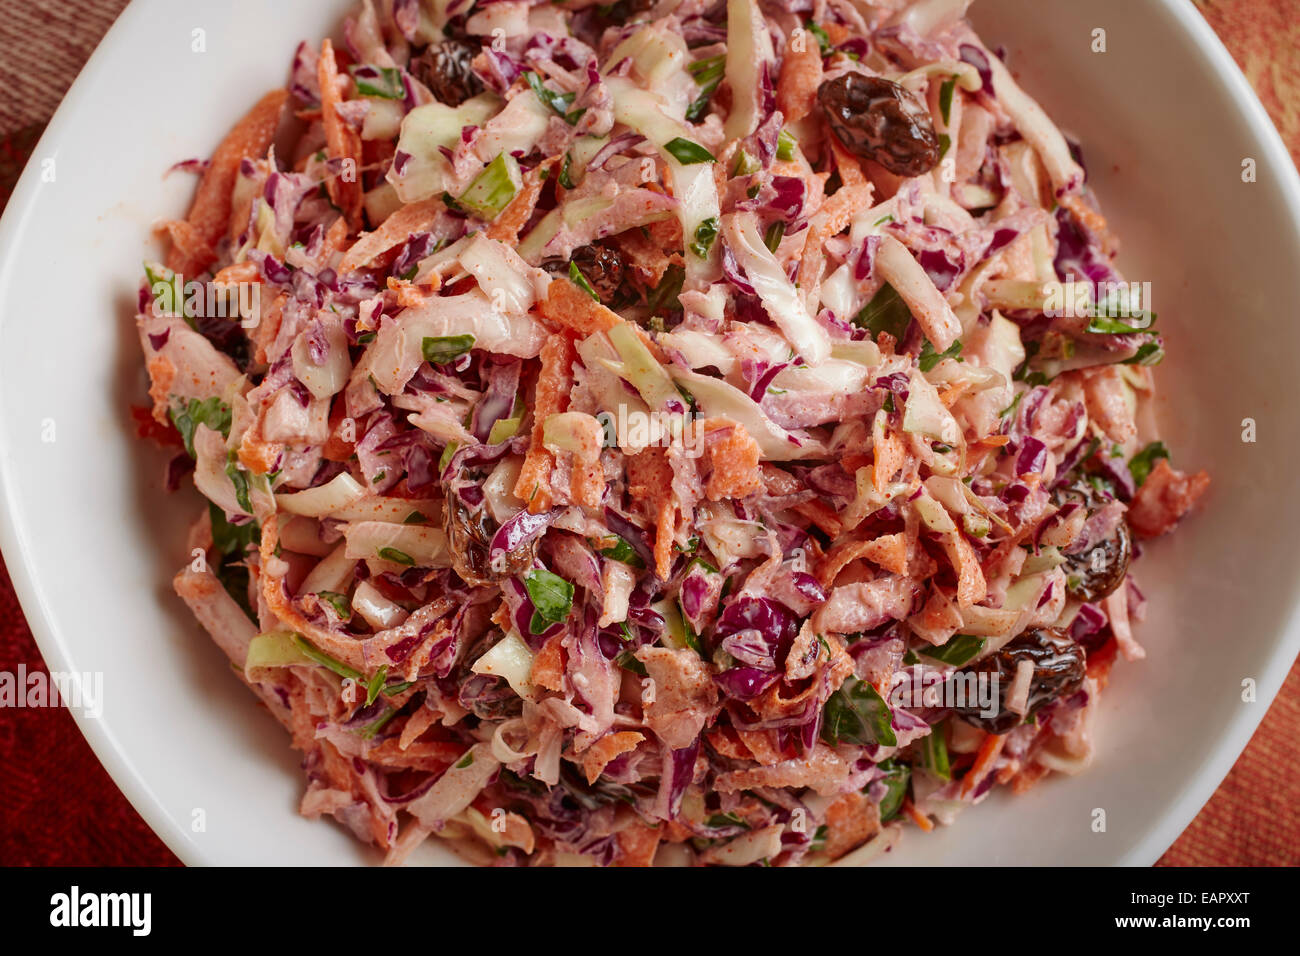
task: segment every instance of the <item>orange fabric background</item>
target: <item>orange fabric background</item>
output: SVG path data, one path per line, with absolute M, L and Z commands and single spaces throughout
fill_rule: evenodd
M 1168 866 L 1240 865 L 1300 865 L 1300 762 L 1295 747 L 1300 728 L 1300 666 L 1297 662 L 1246 750 L 1208 803 L 1157 864 Z M 1197 0 L 1196 6 L 1223 41 L 1261 99 L 1288 146 L 1294 162 L 1300 163 L 1300 0 Z
M 176 860 L 136 814 L 95 759 L 66 710 L 0 710 L 0 864 L 127 865 L 175 864 Z M 1300 738 L 1300 668 L 1297 664 L 1245 752 L 1211 800 L 1160 861 L 1160 865 L 1300 865 L 1300 766 L 1295 741 Z M 125 2 L 121 0 L 0 0 L 0 161 L 0 207 L 6 200 L 42 129 L 75 74 Z M 1198 0 L 1196 4 L 1236 58 L 1284 136 L 1293 158 L 1300 162 L 1300 0 Z M 3 563 L 0 559 L 0 670 L 44 668 L 16 601 Z

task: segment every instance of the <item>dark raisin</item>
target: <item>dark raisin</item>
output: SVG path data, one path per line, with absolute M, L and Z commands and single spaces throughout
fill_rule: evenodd
M 491 541 L 497 529 L 496 523 L 482 506 L 472 510 L 464 506 L 457 497 L 449 497 L 446 506 L 445 530 L 447 534 L 452 567 L 465 582 L 473 586 L 482 586 L 531 568 L 536 554 L 537 542 L 506 554 L 504 565 L 499 571 L 491 568 L 489 558 Z
M 1090 541 L 1080 551 L 1064 554 L 1065 561 L 1063 569 L 1067 576 L 1067 588 L 1069 593 L 1085 601 L 1096 602 L 1110 595 L 1124 582 L 1132 556 L 1132 537 L 1127 523 L 1121 516 L 1111 536 L 1098 541 Z
M 911 92 L 890 80 L 859 73 L 847 73 L 821 84 L 817 96 L 833 133 L 848 150 L 860 157 L 873 160 L 895 175 L 911 177 L 926 173 L 936 166 L 940 158 L 940 144 L 927 110 Z
M 551 260 L 544 263 L 543 268 L 555 275 L 569 275 L 570 261 L 575 265 L 600 299 L 605 303 L 614 299 L 623 282 L 625 271 L 621 255 L 613 248 L 600 243 L 593 243 L 575 249 L 568 260 Z
M 996 715 L 990 717 L 982 716 L 983 708 L 977 701 L 954 708 L 964 721 L 994 734 L 1006 734 L 1043 707 L 1078 690 L 1086 675 L 1084 650 L 1061 630 L 1049 628 L 1032 628 L 1022 633 L 990 656 L 961 669 L 958 673 L 997 675 L 996 689 L 999 696 Z M 1005 709 L 1005 698 L 1012 684 L 1020 661 L 1030 661 L 1034 664 L 1025 716 Z
M 457 39 L 446 39 L 425 49 L 410 65 L 410 72 L 431 91 L 440 102 L 454 107 L 484 91 L 484 85 L 471 68 L 472 59 L 480 51 L 477 46 Z
M 1063 569 L 1067 576 L 1067 589 L 1069 593 L 1085 601 L 1094 602 L 1103 599 L 1118 589 L 1124 581 L 1133 556 L 1133 541 L 1131 532 L 1119 506 L 1112 497 L 1099 491 L 1086 482 L 1057 490 L 1054 497 L 1061 508 L 1080 507 L 1087 509 L 1088 520 L 1080 537 L 1064 554 L 1065 561 Z
M 484 509 L 472 511 L 459 504 L 455 499 L 449 499 L 445 511 L 446 530 L 453 568 L 466 583 L 476 586 L 490 583 L 491 578 L 488 572 L 488 548 L 493 534 Z

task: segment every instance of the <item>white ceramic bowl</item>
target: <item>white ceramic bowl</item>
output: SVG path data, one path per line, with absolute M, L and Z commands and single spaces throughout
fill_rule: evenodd
M 1300 423 L 1293 377 L 1300 341 L 1294 309 L 1300 298 L 1300 183 L 1285 149 L 1229 56 L 1187 0 L 978 0 L 972 14 L 986 43 L 1006 46 L 1014 71 L 1063 127 L 1082 138 L 1094 185 L 1125 244 L 1120 263 L 1131 280 L 1151 280 L 1170 357 L 1160 370 L 1162 419 L 1178 464 L 1214 473 L 1209 505 L 1170 540 L 1151 545 L 1139 568 L 1151 612 L 1139 635 L 1150 656 L 1142 664 L 1118 664 L 1098 718 L 1099 756 L 1088 774 L 1049 780 L 1021 798 L 999 794 L 935 834 L 909 831 L 892 862 L 1151 864 L 1189 822 L 1244 748 L 1300 647 L 1296 560 L 1300 499 L 1292 490 Z M 368 862 L 377 858 L 332 823 L 303 821 L 295 812 L 303 782 L 286 734 L 262 711 L 169 588 L 184 558 L 184 530 L 199 501 L 193 491 L 167 497 L 160 482 L 164 456 L 134 439 L 126 406 L 141 401 L 145 382 L 131 318 L 137 278 L 154 219 L 184 212 L 194 182 L 188 175 L 160 176 L 174 160 L 207 155 L 231 123 L 265 90 L 283 82 L 296 43 L 329 33 L 350 4 L 345 0 L 134 1 L 98 49 L 46 132 L 0 226 L 0 541 L 19 596 L 50 669 L 104 673 L 103 717 L 78 720 L 93 749 L 135 807 L 184 862 L 206 864 Z M 1258 443 L 1241 442 L 1242 419 L 1257 421 Z M 1258 182 L 1242 183 L 1242 159 L 1257 161 Z M 1107 53 L 1091 53 L 1092 30 L 1106 30 Z M 1094 807 L 1107 813 L 1106 832 L 1093 832 Z M 1257 701 L 1241 701 L 1246 678 L 1257 683 Z M 450 853 L 433 847 L 424 858 L 450 863 Z M 193 51 L 199 29 L 206 51 Z

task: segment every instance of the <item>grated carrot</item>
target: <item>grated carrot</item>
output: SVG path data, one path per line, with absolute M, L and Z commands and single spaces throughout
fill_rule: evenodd
M 724 418 L 710 418 L 703 421 L 705 434 L 730 429 L 722 438 L 707 445 L 706 452 L 711 470 L 706 487 L 706 496 L 711 502 L 727 498 L 742 498 L 762 490 L 764 486 L 763 477 L 759 467 L 760 451 L 757 443 L 741 424 Z
M 322 450 L 322 457 L 330 461 L 347 462 L 355 452 L 357 437 L 355 433 L 355 423 L 353 423 L 353 434 L 350 440 L 344 436 L 343 430 L 344 422 L 348 419 L 345 396 L 341 392 L 333 401 L 328 422 L 329 437 Z
M 528 222 L 532 216 L 551 171 L 559 163 L 559 157 L 551 157 L 524 174 L 522 187 L 491 224 L 486 233 L 489 238 L 511 243 L 516 241 L 520 231 Z
M 442 202 L 436 198 L 405 205 L 391 214 L 378 229 L 361 235 L 346 252 L 337 269 L 340 274 L 346 274 L 367 266 L 379 256 L 393 248 L 406 242 L 412 234 L 423 231 L 434 221 L 443 208 Z
M 350 227 L 360 228 L 363 197 L 360 179 L 362 142 L 359 135 L 336 111 L 342 101 L 337 82 L 339 75 L 331 41 L 327 38 L 323 41 L 318 68 L 318 78 L 321 91 L 322 122 L 329 156 L 351 163 L 351 169 L 345 168 L 340 175 L 332 177 L 325 185 L 330 198 L 343 213 Z
M 172 243 L 165 264 L 167 268 L 178 274 L 185 276 L 195 276 L 204 272 L 218 258 L 206 240 L 192 224 L 183 220 L 171 220 L 161 224 L 158 229 L 167 233 Z
M 796 505 L 792 510 L 812 523 L 825 532 L 833 539 L 839 536 L 843 530 L 843 523 L 833 508 L 824 501 L 820 500 L 815 500 Z
M 1001 751 L 1005 742 L 1005 735 L 986 734 L 978 749 L 975 761 L 967 775 L 963 778 L 960 793 L 963 798 L 970 794 L 989 772 Z
M 250 335 L 255 351 L 255 361 L 264 364 L 268 363 L 267 349 L 273 344 L 278 335 L 283 319 L 283 309 L 288 297 L 287 293 L 280 292 L 265 311 L 260 316 L 256 326 L 252 330 Z
M 843 42 L 853 35 L 849 27 L 845 24 L 833 22 L 826 22 L 819 25 L 827 35 L 832 45 L 837 45 Z
M 843 147 L 835 136 L 830 136 L 829 138 L 836 167 L 840 174 L 842 185 L 856 187 L 866 185 L 868 181 L 858 161 Z
M 983 601 L 987 594 L 987 583 L 974 548 L 964 535 L 957 531 L 945 538 L 945 549 L 958 577 L 958 606 L 968 607 Z
M 906 573 L 907 559 L 907 543 L 905 534 L 901 532 L 893 534 L 882 535 L 867 543 L 869 547 L 863 552 L 863 556 L 885 570 L 900 575 Z
M 571 329 L 585 336 L 610 329 L 624 321 L 621 317 L 594 299 L 590 295 L 568 279 L 561 277 L 552 280 L 547 290 L 546 298 L 539 303 L 538 310 L 542 317 L 563 328 Z
M 971 386 L 970 382 L 966 382 L 961 384 L 948 387 L 939 395 L 940 401 L 945 408 L 950 408 L 964 395 L 968 392 Z
M 809 222 L 799 267 L 799 285 L 806 295 L 814 295 L 819 288 L 825 259 L 824 247 L 826 242 L 847 227 L 856 213 L 870 207 L 873 189 L 866 183 L 857 185 L 845 185 L 825 200 Z
M 1075 192 L 1060 197 L 1059 203 L 1067 209 L 1090 231 L 1105 239 L 1108 237 L 1108 223 L 1103 215 L 1085 203 L 1081 196 Z
M 150 380 L 149 395 L 153 403 L 153 415 L 156 421 L 164 425 L 170 423 L 169 411 L 171 390 L 177 374 L 176 366 L 164 355 L 157 355 L 145 361 Z
M 627 459 L 628 492 L 633 501 L 640 503 L 655 523 L 655 539 L 653 549 L 656 573 L 665 580 L 669 577 L 672 561 L 672 546 L 675 538 L 677 508 L 672 494 L 673 473 L 664 447 L 648 447 Z
M 872 541 L 851 540 L 834 545 L 825 555 L 816 570 L 816 577 L 823 588 L 829 588 L 844 569 L 853 562 L 866 555 L 871 548 Z
M 618 832 L 616 836 L 619 851 L 613 862 L 614 867 L 648 867 L 652 865 L 657 848 L 663 834 L 663 829 L 659 827 L 651 827 L 637 821 L 627 828 Z
M 843 795 L 828 807 L 826 813 L 826 826 L 827 830 L 824 852 L 833 860 L 860 845 L 881 830 L 878 807 L 860 792 L 851 792 Z
M 903 812 L 924 832 L 931 832 L 934 828 L 934 824 L 928 817 L 920 812 L 913 804 L 910 797 L 905 797 L 902 807 Z
M 232 194 L 242 159 L 264 156 L 269 148 L 279 125 L 281 113 L 288 96 L 287 91 L 281 89 L 269 92 L 236 124 L 218 146 L 201 180 L 186 220 L 209 246 L 214 246 L 226 233 L 230 217 Z
M 438 712 L 428 707 L 419 707 L 407 720 L 398 739 L 398 749 L 405 751 L 431 726 L 438 721 Z
M 906 460 L 906 450 L 902 439 L 887 426 L 882 424 L 873 430 L 873 464 L 872 481 L 874 489 L 881 493 L 892 478 L 903 466 Z
M 548 338 L 540 353 L 541 367 L 534 390 L 533 409 L 534 419 L 530 445 L 513 491 L 515 496 L 528 503 L 529 510 L 536 514 L 550 509 L 553 501 L 550 489 L 550 472 L 553 465 L 553 458 L 543 445 L 544 422 L 551 415 L 564 411 L 573 382 L 572 364 L 576 357 L 573 339 L 562 333 Z
M 778 80 L 776 94 L 777 108 L 782 112 L 787 123 L 793 123 L 812 113 L 816 100 L 816 92 L 821 83 L 823 74 L 822 58 L 819 44 L 805 32 L 797 38 L 793 32 L 787 45 Z
M 240 463 L 252 473 L 262 475 L 269 474 L 280 459 L 284 449 L 283 443 L 266 441 L 262 435 L 260 419 L 245 431 L 241 439 L 238 455 Z
M 563 635 L 554 635 L 545 642 L 534 658 L 531 669 L 530 680 L 535 686 L 551 691 L 559 692 L 563 691 L 564 655 L 562 644 Z
M 260 272 L 256 264 L 250 260 L 229 265 L 217 272 L 213 278 L 213 284 L 218 286 L 235 285 L 240 283 L 260 281 Z
M 424 304 L 426 297 L 422 291 L 410 281 L 389 276 L 386 281 L 387 289 L 396 294 L 397 305 L 403 308 L 418 308 Z
M 645 738 L 643 734 L 635 731 L 610 732 L 594 742 L 582 755 L 581 764 L 588 783 L 593 785 L 601 775 L 608 764 L 621 755 L 635 749 Z
M 628 230 L 618 236 L 618 245 L 637 280 L 647 289 L 657 286 L 662 280 L 669 267 L 673 265 L 683 266 L 685 261 L 681 253 L 670 251 L 675 248 L 671 241 L 663 244 L 657 239 L 652 228 L 649 238 L 638 230 Z M 676 248 L 681 248 L 681 240 L 679 235 L 676 241 Z
M 285 581 L 290 566 L 276 555 L 279 543 L 278 519 L 273 516 L 262 524 L 260 547 L 261 571 L 259 579 L 263 596 L 269 609 L 290 629 L 298 632 L 320 651 L 357 670 L 365 672 L 368 668 L 363 643 L 340 631 L 335 631 L 312 622 L 301 613 L 290 596 Z

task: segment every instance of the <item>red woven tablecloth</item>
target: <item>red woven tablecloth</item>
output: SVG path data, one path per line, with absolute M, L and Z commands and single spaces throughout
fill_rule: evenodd
M 61 709 L 0 709 L 0 864 L 131 865 L 176 864 L 176 860 L 129 805 L 90 751 L 69 714 Z M 1300 775 L 1294 741 L 1300 738 L 1300 668 L 1297 664 L 1252 741 L 1218 791 L 1160 862 L 1166 865 L 1260 865 L 1300 863 Z M 117 0 L 0 0 L 0 161 L 0 207 L 5 202 L 42 129 L 75 74 L 125 3 Z M 1296 158 L 1300 156 L 1300 0 L 1201 0 L 1196 4 L 1224 40 L 1262 98 Z M 4 564 L 0 559 L 0 671 L 45 669 L 15 597 Z

